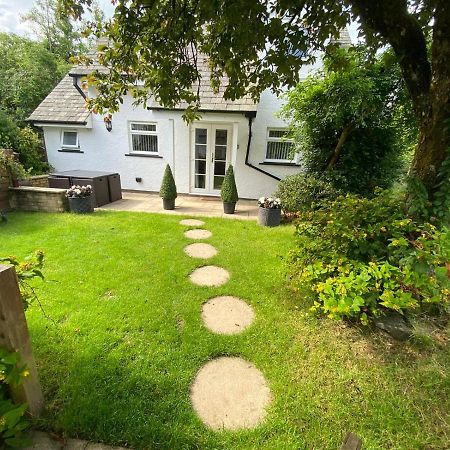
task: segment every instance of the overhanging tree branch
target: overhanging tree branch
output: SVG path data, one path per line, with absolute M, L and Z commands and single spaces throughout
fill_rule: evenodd
M 426 39 L 423 31 L 417 19 L 407 11 L 407 0 L 349 0 L 355 11 L 360 17 L 364 26 L 380 34 L 392 47 L 399 60 L 405 82 L 411 97 L 416 115 L 421 118 L 429 114 L 430 107 L 429 94 L 431 82 L 431 66 L 427 54 Z

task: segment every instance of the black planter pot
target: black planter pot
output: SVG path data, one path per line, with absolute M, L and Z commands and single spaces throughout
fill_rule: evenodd
M 234 214 L 235 212 L 235 210 L 236 202 L 223 202 L 223 207 L 225 215 L 226 214 Z
M 281 220 L 281 209 L 276 209 L 259 207 L 258 218 L 258 223 L 262 226 L 273 227 L 279 225 Z
M 79 214 L 83 214 L 92 213 L 94 210 L 92 195 L 87 197 L 69 197 L 69 203 L 70 211 Z
M 163 208 L 166 210 L 173 210 L 175 207 L 175 199 L 163 199 Z

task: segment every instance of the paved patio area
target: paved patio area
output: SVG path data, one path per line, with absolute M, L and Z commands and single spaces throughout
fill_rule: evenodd
M 220 217 L 235 219 L 256 220 L 258 212 L 257 200 L 239 200 L 236 206 L 236 210 L 235 214 L 231 215 L 223 213 L 223 205 L 221 199 L 216 197 L 208 197 L 189 195 L 179 195 L 176 200 L 175 205 L 175 210 L 164 210 L 162 206 L 162 200 L 157 193 L 128 192 L 124 191 L 122 200 L 102 206 L 100 209 L 106 210 L 127 211 L 133 211 L 195 216 Z

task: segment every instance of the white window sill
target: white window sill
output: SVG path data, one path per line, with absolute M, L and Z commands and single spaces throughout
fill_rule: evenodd
M 273 165 L 292 166 L 300 166 L 300 164 L 298 162 L 286 160 L 264 160 L 264 161 L 259 164 L 262 165 Z
M 145 152 L 131 152 L 124 155 L 126 156 L 139 157 L 143 157 L 158 158 L 162 159 L 163 157 L 157 153 Z
M 85 153 L 78 147 L 62 147 L 62 148 L 57 151 L 59 152 L 76 153 Z

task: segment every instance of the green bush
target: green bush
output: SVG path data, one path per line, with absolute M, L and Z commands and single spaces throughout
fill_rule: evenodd
M 320 177 L 327 173 L 327 178 L 338 190 L 365 195 L 372 195 L 376 187 L 388 188 L 404 174 L 405 153 L 410 150 L 412 142 L 416 142 L 417 129 L 398 66 L 388 51 L 373 59 L 368 49 L 345 49 L 339 48 L 324 57 L 324 71 L 312 74 L 288 93 L 286 103 L 282 110 L 283 117 L 289 122 L 291 135 L 295 144 L 294 151 L 301 154 L 303 167 L 307 173 Z
M 12 118 L 8 116 L 5 112 L 0 110 L 0 148 L 10 148 L 19 155 L 19 160 L 24 167 L 32 174 L 39 174 L 47 172 L 50 167 L 43 157 L 41 136 L 30 127 L 26 126 L 21 129 Z
M 19 155 L 19 159 L 23 166 L 33 174 L 40 174 L 48 172 L 49 168 L 49 164 L 43 158 L 42 145 L 41 136 L 30 127 L 28 126 L 23 128 L 19 128 L 16 143 L 14 149 Z
M 235 181 L 233 166 L 230 164 L 226 172 L 224 180 L 222 185 L 221 192 L 221 198 L 224 203 L 236 203 L 238 200 L 238 193 Z
M 313 310 L 321 311 L 331 318 L 359 318 L 363 323 L 392 309 L 401 313 L 430 305 L 445 309 L 449 307 L 450 283 L 447 264 L 450 260 L 450 231 L 444 227 L 441 231 L 430 223 L 420 224 L 405 216 L 403 209 L 404 198 L 384 192 L 371 199 L 360 198 L 354 195 L 340 197 L 322 209 L 302 213 L 296 225 L 297 247 L 290 254 L 288 259 L 290 276 L 294 290 L 314 300 Z
M 296 213 L 302 211 L 314 210 L 320 208 L 326 201 L 333 200 L 341 194 L 331 183 L 323 179 L 319 178 L 303 173 L 300 173 L 286 177 L 280 182 L 274 196 L 280 198 L 285 213 Z
M 8 179 L 12 177 L 18 180 L 21 179 L 25 179 L 30 175 L 25 169 L 21 163 L 17 161 L 15 157 L 10 153 L 5 152 L 0 146 L 0 168 L 4 170 L 0 171 L 7 174 L 6 176 Z
M 167 200 L 175 200 L 177 197 L 177 190 L 176 186 L 170 166 L 167 164 L 164 174 L 160 190 L 160 197 Z
M 27 406 L 28 405 L 24 404 L 16 405 L 10 398 L 10 387 L 17 387 L 22 381 L 29 374 L 25 367 L 20 364 L 19 354 L 9 352 L 0 346 L 0 448 L 22 448 L 30 443 L 26 436 L 25 432 L 29 425 L 28 421 L 24 418 Z

